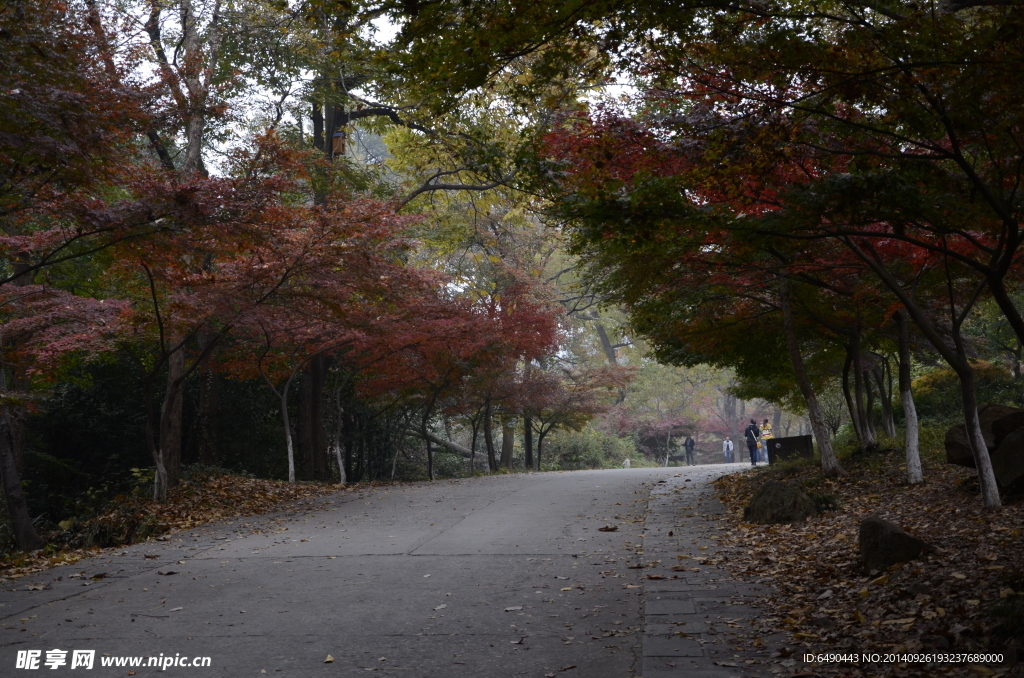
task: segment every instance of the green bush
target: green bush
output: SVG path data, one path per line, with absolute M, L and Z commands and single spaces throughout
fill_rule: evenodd
M 607 433 L 600 432 L 590 427 L 586 427 L 580 431 L 556 431 L 545 440 L 542 460 L 543 470 L 571 470 L 609 468 L 621 467 L 624 460 L 629 457 L 633 466 L 649 466 L 642 455 L 637 453 L 632 442 Z
M 932 371 L 914 380 L 913 384 L 915 405 L 920 419 L 946 423 L 954 423 L 963 419 L 962 401 L 959 380 L 953 369 L 941 368 Z M 974 361 L 974 365 L 977 381 L 977 395 L 979 403 L 992 403 L 1015 406 L 1024 406 L 1024 383 L 1020 380 L 1014 380 L 1011 374 L 1001 367 L 985 361 Z

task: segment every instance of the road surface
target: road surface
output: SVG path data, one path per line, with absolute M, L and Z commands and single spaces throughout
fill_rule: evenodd
M 742 602 L 752 592 L 720 570 L 678 556 L 705 557 L 715 552 L 709 515 L 720 511 L 707 482 L 738 465 L 518 474 L 344 491 L 289 512 L 213 524 L 15 581 L 14 590 L 0 591 L 0 676 L 37 675 L 242 677 L 246 676 L 319 677 L 380 675 L 484 678 L 512 676 L 620 677 L 761 675 L 766 652 L 747 645 L 742 622 L 758 613 Z M 94 651 L 93 668 L 71 667 L 76 651 Z

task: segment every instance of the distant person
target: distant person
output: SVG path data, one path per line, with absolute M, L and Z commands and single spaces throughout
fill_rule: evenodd
M 631 460 L 627 457 L 623 462 L 622 466 L 626 469 L 629 469 L 631 465 Z
M 733 441 L 731 441 L 731 438 L 727 436 L 723 442 L 723 452 L 725 460 L 725 463 L 734 463 L 734 457 L 733 453 L 734 447 Z
M 684 443 L 686 461 L 687 465 L 696 465 L 694 453 L 695 441 L 688 435 Z
M 758 461 L 758 449 L 761 444 L 759 440 L 760 434 L 760 430 L 755 420 L 751 418 L 749 426 L 747 426 L 744 432 L 745 441 L 747 445 L 749 452 L 752 466 L 756 466 Z
M 765 462 L 770 463 L 769 452 L 769 442 L 773 437 L 773 430 L 768 418 L 766 418 L 761 425 L 760 429 L 763 454 L 762 457 Z

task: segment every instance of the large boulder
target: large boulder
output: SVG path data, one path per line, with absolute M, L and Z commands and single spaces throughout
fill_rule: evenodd
M 992 427 L 994 442 L 994 447 L 998 448 L 1005 439 L 1012 433 L 1024 427 L 1024 410 L 1020 409 L 1016 409 L 1015 411 L 994 421 Z
M 945 438 L 946 463 L 956 464 L 971 468 L 975 468 L 975 462 L 968 441 L 965 424 L 960 424 L 947 430 Z M 987 446 L 990 451 L 996 448 L 996 438 L 993 428 L 996 421 L 1015 414 L 1022 411 L 1016 408 L 999 405 L 986 404 L 979 408 L 979 418 L 983 435 Z
M 991 453 L 991 457 L 994 474 L 1001 489 L 1015 491 L 1024 489 L 1024 428 L 1020 428 L 1002 439 L 1000 444 L 995 451 Z
M 860 559 L 865 571 L 883 570 L 892 565 L 916 559 L 924 552 L 934 548 L 925 542 L 911 535 L 898 526 L 875 516 L 870 516 L 861 522 L 859 534 Z
M 744 510 L 744 519 L 749 522 L 764 524 L 803 522 L 809 517 L 817 514 L 815 502 L 802 488 L 798 482 L 770 480 L 760 487 Z

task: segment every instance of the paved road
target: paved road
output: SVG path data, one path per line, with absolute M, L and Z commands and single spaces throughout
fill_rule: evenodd
M 485 678 L 511 676 L 730 676 L 758 674 L 765 651 L 743 645 L 743 620 L 758 613 L 740 602 L 750 591 L 730 580 L 727 573 L 689 560 L 684 571 L 671 570 L 679 554 L 712 555 L 707 514 L 720 510 L 706 483 L 726 466 L 510 475 L 394 486 L 340 493 L 295 512 L 238 520 L 174 535 L 166 542 L 148 542 L 19 581 L 16 590 L 0 592 L 0 676 L 38 675 L 37 671 L 15 669 L 19 650 L 41 650 L 40 670 L 51 676 L 71 671 L 73 650 L 96 650 L 91 676 L 153 675 L 217 677 L 266 676 L 365 676 L 369 670 L 384 675 Z M 210 657 L 210 667 L 137 667 L 101 667 L 104 657 Z M 46 668 L 47 650 L 67 650 L 66 665 Z

